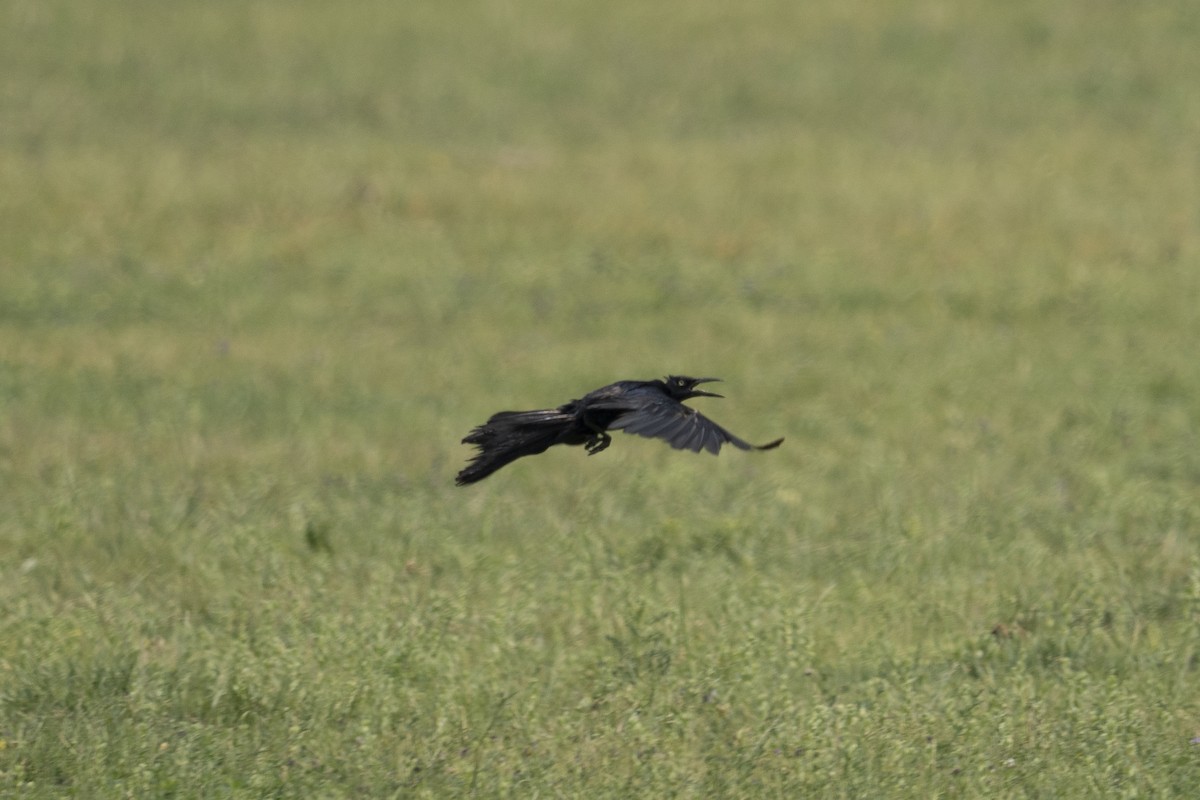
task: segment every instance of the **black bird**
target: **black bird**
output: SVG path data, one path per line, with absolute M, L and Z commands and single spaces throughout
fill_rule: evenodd
M 455 479 L 458 486 L 477 482 L 520 457 L 539 454 L 555 444 L 584 445 L 589 455 L 595 455 L 608 447 L 612 439 L 606 431 L 619 430 L 647 437 L 663 439 L 674 448 L 700 452 L 703 448 L 715 455 L 726 442 L 742 450 L 769 450 L 783 443 L 782 437 L 759 447 L 737 437 L 681 402 L 693 397 L 723 397 L 718 394 L 696 389 L 697 385 L 721 379 L 668 376 L 663 380 L 640 381 L 629 380 L 613 383 L 554 409 L 496 413 L 484 424 L 476 427 L 461 442 L 477 446 L 478 451 Z

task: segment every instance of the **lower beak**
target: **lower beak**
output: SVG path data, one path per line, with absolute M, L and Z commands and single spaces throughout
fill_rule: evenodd
M 715 393 L 694 389 L 693 388 L 692 393 L 697 396 L 705 396 L 710 397 L 723 398 L 723 395 Z M 695 385 L 712 382 L 719 382 L 722 380 L 718 378 L 704 378 L 695 380 Z

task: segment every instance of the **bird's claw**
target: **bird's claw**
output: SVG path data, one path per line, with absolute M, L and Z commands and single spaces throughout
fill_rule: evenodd
M 588 455 L 594 455 L 602 451 L 608 447 L 611 442 L 611 437 L 603 433 L 599 433 L 587 442 L 585 446 Z

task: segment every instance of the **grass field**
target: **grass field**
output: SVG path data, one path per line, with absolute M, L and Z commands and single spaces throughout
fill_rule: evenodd
M 0 16 L 0 797 L 267 797 L 1193 797 L 1200 780 L 1200 20 L 1193 0 L 1151 2 L 607 2 L 82 2 L 13 0 Z M 777 452 L 696 456 L 628 435 L 595 458 L 561 447 L 462 490 L 452 480 L 469 453 L 460 437 L 495 410 L 555 405 L 615 379 L 718 374 L 728 399 L 695 404 L 750 441 L 788 437 Z

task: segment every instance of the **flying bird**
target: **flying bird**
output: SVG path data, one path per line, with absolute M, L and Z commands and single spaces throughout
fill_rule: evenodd
M 518 458 L 541 453 L 556 444 L 583 445 L 589 456 L 608 448 L 612 440 L 607 431 L 620 430 L 645 437 L 662 439 L 674 448 L 698 453 L 703 449 L 715 455 L 726 442 L 742 450 L 768 450 L 780 446 L 783 437 L 763 445 L 753 445 L 739 438 L 682 402 L 693 397 L 723 397 L 717 394 L 697 389 L 698 385 L 721 380 L 668 375 L 664 380 L 624 380 L 602 387 L 554 409 L 496 413 L 461 441 L 479 449 L 457 476 L 456 484 L 461 486 L 477 482 Z

